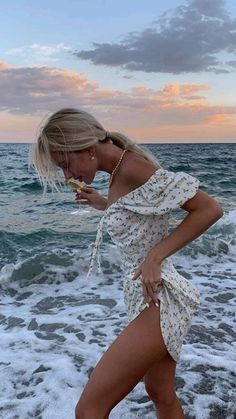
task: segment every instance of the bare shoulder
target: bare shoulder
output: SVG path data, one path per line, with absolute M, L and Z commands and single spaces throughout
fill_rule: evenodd
M 131 189 L 131 190 L 140 186 L 146 182 L 155 172 L 155 171 L 161 167 L 159 165 L 147 160 L 143 156 L 136 154 L 138 153 L 131 152 L 129 155 L 127 154 L 126 164 L 123 165 L 122 169 L 122 183 L 127 187 Z
M 118 175 L 117 177 L 117 172 L 112 185 L 109 192 L 107 200 L 107 208 L 118 199 L 123 196 L 142 185 L 154 174 L 156 170 L 160 168 L 158 165 L 145 159 L 144 157 L 130 150 L 126 153 L 125 153 L 123 158 L 122 163 L 119 168 Z

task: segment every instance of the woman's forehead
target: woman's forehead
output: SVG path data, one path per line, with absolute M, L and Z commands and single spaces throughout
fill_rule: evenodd
M 57 164 L 63 161 L 68 161 L 71 159 L 78 158 L 78 155 L 83 155 L 81 154 L 85 153 L 85 150 L 80 150 L 82 151 L 51 151 L 50 153 L 53 160 Z

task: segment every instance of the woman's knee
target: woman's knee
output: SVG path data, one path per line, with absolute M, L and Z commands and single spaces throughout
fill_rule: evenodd
M 176 395 L 175 388 L 173 387 L 167 387 L 169 388 L 161 387 L 157 388 L 151 385 L 145 384 L 146 391 L 149 397 L 153 402 L 159 406 L 170 406 L 174 403 L 176 399 Z

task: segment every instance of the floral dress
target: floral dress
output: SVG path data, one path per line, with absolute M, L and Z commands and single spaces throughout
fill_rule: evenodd
M 146 306 L 142 288 L 141 276 L 135 280 L 131 279 L 135 270 L 140 266 L 149 250 L 168 235 L 168 224 L 171 211 L 180 207 L 197 193 L 200 182 L 197 178 L 182 171 L 174 172 L 159 167 L 145 183 L 120 198 L 106 209 L 98 225 L 96 241 L 92 254 L 90 266 L 87 276 L 88 279 L 94 264 L 96 255 L 98 255 L 98 265 L 100 273 L 102 273 L 99 251 L 99 246 L 102 241 L 103 235 L 102 231 L 104 222 L 107 226 L 107 230 L 113 242 L 119 247 L 122 260 L 124 301 L 129 321 L 133 320 Z M 200 304 L 200 295 L 198 289 L 176 270 L 169 255 L 161 264 L 161 270 L 162 286 L 158 293 L 158 298 L 160 302 L 160 321 L 162 334 L 168 351 L 174 360 L 178 363 L 183 340 L 191 324 L 191 317 Z

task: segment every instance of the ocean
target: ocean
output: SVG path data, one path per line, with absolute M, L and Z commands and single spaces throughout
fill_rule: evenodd
M 75 203 L 73 193 L 67 185 L 60 193 L 48 191 L 44 197 L 34 169 L 28 167 L 29 144 L 0 144 L 0 284 L 1 290 L 0 325 L 0 417 L 6 419 L 74 419 L 74 408 L 91 372 L 103 354 L 128 323 L 124 307 L 119 252 L 104 228 L 104 239 L 101 245 L 101 258 L 102 274 L 94 270 L 88 284 L 85 279 L 96 234 L 96 227 L 103 213 L 88 206 Z M 191 328 L 185 339 L 176 373 L 176 389 L 187 419 L 235 419 L 236 336 L 234 327 L 235 317 L 236 238 L 235 233 L 236 209 L 236 143 L 212 144 L 202 143 L 198 144 L 144 144 L 157 157 L 163 168 L 175 171 L 184 171 L 200 179 L 200 189 L 216 199 L 224 210 L 224 216 L 199 237 L 171 256 L 176 269 L 197 287 L 201 294 L 201 305 L 194 317 Z M 109 418 L 136 419 L 155 419 L 154 407 L 146 393 L 142 380 L 112 411 Z M 91 186 L 107 197 L 109 177 L 108 173 L 98 172 Z M 171 213 L 170 232 L 188 214 L 177 208 Z

